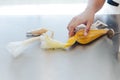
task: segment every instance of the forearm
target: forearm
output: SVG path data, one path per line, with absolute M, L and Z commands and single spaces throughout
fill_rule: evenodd
M 84 10 L 87 11 L 95 13 L 101 9 L 104 4 L 105 0 L 88 0 L 88 4 L 86 9 Z

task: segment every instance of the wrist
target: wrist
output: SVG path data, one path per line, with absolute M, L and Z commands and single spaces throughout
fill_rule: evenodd
M 84 12 L 87 13 L 95 15 L 96 11 L 92 8 L 88 7 L 90 8 L 86 8 Z

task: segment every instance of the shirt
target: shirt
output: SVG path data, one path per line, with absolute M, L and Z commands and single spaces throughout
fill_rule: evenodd
M 111 5 L 115 6 L 119 6 L 119 3 L 115 1 L 111 0 L 108 0 L 107 3 L 109 3 Z

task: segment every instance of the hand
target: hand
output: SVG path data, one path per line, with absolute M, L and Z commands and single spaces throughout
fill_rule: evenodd
M 91 11 L 84 11 L 84 12 L 79 15 L 78 15 L 74 17 L 73 18 L 68 25 L 68 27 L 67 27 L 69 31 L 69 35 L 70 37 L 74 35 L 75 33 L 75 27 L 76 27 L 81 24 L 85 24 L 86 26 L 84 34 L 86 36 L 89 31 L 90 28 L 94 20 L 95 13 Z

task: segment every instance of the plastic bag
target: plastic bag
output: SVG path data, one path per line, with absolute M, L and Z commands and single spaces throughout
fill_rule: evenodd
M 10 42 L 7 46 L 8 51 L 15 57 L 19 56 L 23 51 L 29 47 L 29 45 L 37 40 L 41 40 L 40 39 L 39 37 L 35 37 L 33 38 L 32 38 L 22 41 Z

